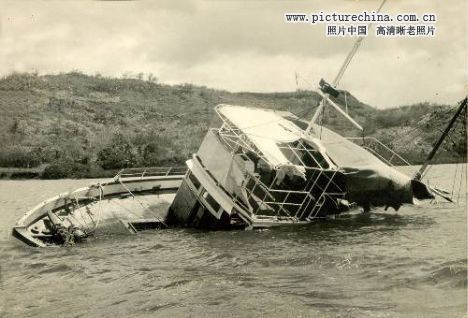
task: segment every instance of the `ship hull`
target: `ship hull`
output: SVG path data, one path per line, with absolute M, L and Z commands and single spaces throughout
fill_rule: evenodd
M 146 177 L 116 179 L 106 182 L 93 184 L 88 187 L 81 188 L 71 192 L 62 193 L 39 204 L 30 210 L 17 222 L 12 231 L 13 236 L 30 246 L 39 247 L 69 245 L 93 235 L 122 234 L 133 234 L 142 229 L 166 227 L 165 220 L 170 206 L 181 183 L 183 175 Z

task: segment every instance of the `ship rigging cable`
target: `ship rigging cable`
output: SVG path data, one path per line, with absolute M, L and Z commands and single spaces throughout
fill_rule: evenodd
M 332 83 L 333 88 L 336 88 L 338 85 L 345 72 L 360 46 L 364 38 L 364 37 L 360 36 L 356 41 L 353 46 L 351 50 L 348 54 L 339 71 Z M 320 104 L 320 105 L 313 117 L 306 131 L 307 134 L 310 130 L 313 122 L 320 116 L 322 116 L 320 123 L 321 127 L 323 123 L 323 115 L 327 102 L 323 97 Z M 382 8 L 387 0 L 383 0 L 376 12 L 379 13 Z M 373 23 L 368 23 L 368 29 L 370 29 Z M 320 137 L 321 139 L 321 132 Z M 325 95 L 328 96 L 328 94 Z

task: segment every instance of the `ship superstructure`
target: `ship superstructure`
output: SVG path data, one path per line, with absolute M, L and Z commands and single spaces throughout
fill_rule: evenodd
M 287 223 L 296 224 L 307 223 L 315 219 L 337 214 L 360 205 L 366 210 L 371 206 L 385 205 L 397 208 L 404 203 L 412 203 L 414 194 L 411 179 L 389 166 L 367 150 L 326 128 L 314 124 L 308 128 L 308 123 L 288 112 L 221 104 L 214 109 L 221 120 L 221 127 L 209 129 L 198 151 L 187 163 L 189 169 L 169 211 L 169 222 L 187 226 L 221 228 L 232 226 L 259 227 L 279 225 Z

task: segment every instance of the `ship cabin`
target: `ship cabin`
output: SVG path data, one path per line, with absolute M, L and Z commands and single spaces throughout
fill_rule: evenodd
M 189 169 L 182 182 L 170 210 L 167 222 L 187 226 L 206 228 L 228 228 L 235 227 L 254 228 L 293 223 L 307 223 L 314 219 L 341 212 L 349 208 L 346 199 L 345 178 L 334 161 L 327 155 L 321 141 L 311 134 L 305 135 L 304 129 L 299 127 L 300 119 L 288 112 L 220 104 L 215 109 L 221 123 L 220 127 L 209 129 L 198 151 L 187 163 Z

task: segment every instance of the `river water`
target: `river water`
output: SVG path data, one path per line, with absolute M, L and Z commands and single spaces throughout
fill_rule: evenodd
M 467 295 L 467 236 L 466 195 L 461 196 L 459 204 L 444 203 L 402 207 L 398 212 L 377 210 L 369 215 L 357 214 L 341 216 L 333 220 L 322 221 L 306 226 L 254 231 L 207 232 L 188 229 L 172 229 L 141 232 L 137 235 L 96 237 L 76 247 L 39 249 L 24 246 L 9 235 L 16 220 L 32 206 L 56 194 L 90 184 L 93 180 L 61 180 L 53 181 L 29 180 L 25 181 L 0 181 L 0 289 L 0 317 L 299 317 L 466 317 Z M 450 190 L 454 184 L 455 165 L 434 166 L 431 172 L 431 184 L 437 183 Z M 462 193 L 466 193 L 465 178 Z

